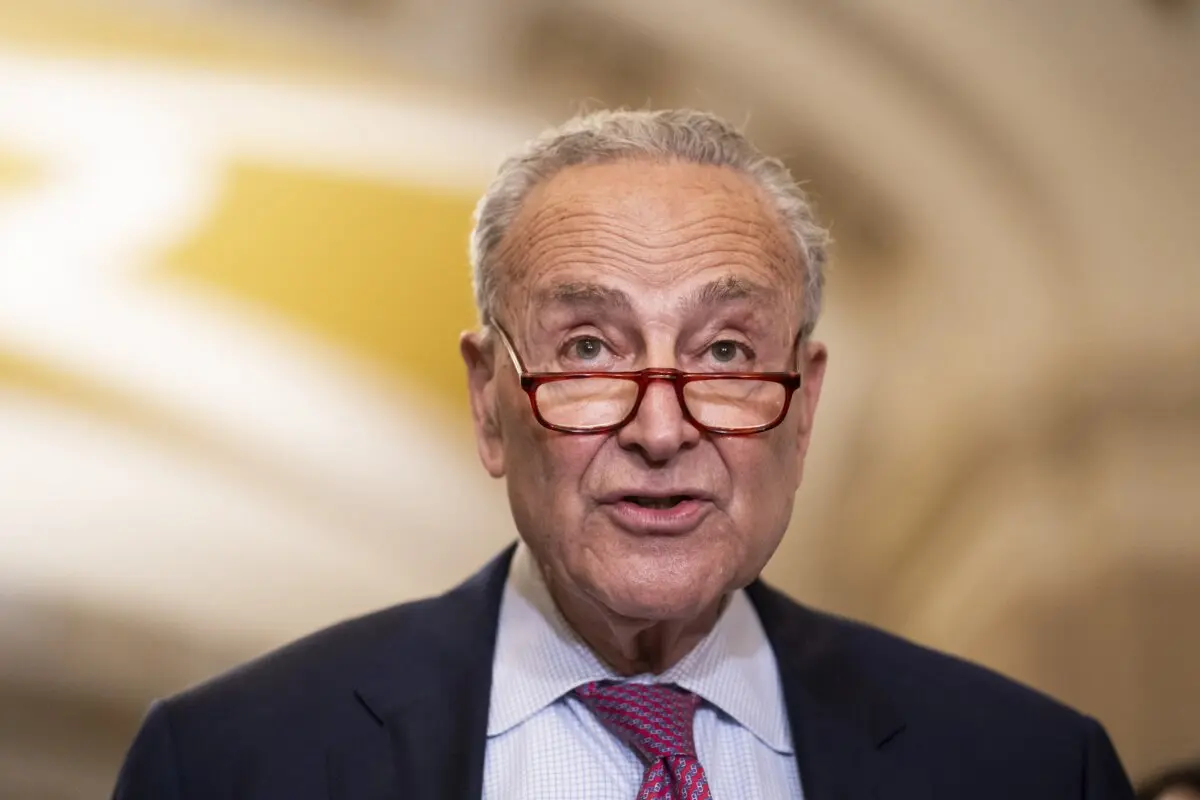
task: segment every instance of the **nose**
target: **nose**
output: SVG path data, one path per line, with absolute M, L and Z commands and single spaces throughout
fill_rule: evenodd
M 685 416 L 672 380 L 652 380 L 647 387 L 640 406 L 634 418 L 617 432 L 618 443 L 624 448 L 641 451 L 647 460 L 656 463 L 667 462 L 680 451 L 693 446 L 699 441 L 700 432 Z

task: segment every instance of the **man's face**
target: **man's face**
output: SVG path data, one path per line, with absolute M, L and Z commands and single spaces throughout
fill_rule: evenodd
M 469 334 L 463 339 L 481 460 L 493 476 L 505 476 L 517 528 L 541 565 L 552 590 L 592 604 L 619 618 L 649 621 L 684 620 L 700 615 L 724 594 L 753 581 L 773 553 L 789 521 L 823 377 L 825 350 L 813 342 L 794 349 L 800 319 L 802 276 L 794 246 L 766 200 L 749 180 L 726 168 L 678 163 L 624 162 L 567 169 L 532 191 L 501 245 L 503 299 L 496 315 L 530 371 L 608 371 L 659 367 L 693 371 L 788 371 L 800 366 L 804 382 L 782 424 L 766 433 L 743 436 L 710 435 L 686 421 L 670 382 L 651 382 L 636 418 L 615 432 L 585 435 L 556 433 L 537 424 L 512 364 L 495 338 Z M 629 498 L 687 497 L 673 508 L 646 508 Z

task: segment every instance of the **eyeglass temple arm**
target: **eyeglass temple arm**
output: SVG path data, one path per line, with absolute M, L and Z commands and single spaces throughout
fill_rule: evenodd
M 527 372 L 520 357 L 511 341 L 510 337 L 499 324 L 493 321 L 489 324 L 497 333 L 519 376 L 524 376 Z

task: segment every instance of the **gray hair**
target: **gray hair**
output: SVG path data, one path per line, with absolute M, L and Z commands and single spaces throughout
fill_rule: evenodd
M 498 301 L 499 285 L 495 253 L 531 189 L 566 168 L 636 158 L 672 160 L 731 168 L 751 178 L 767 195 L 789 232 L 803 261 L 803 335 L 810 333 L 820 315 L 829 232 L 816 221 L 810 200 L 781 161 L 759 152 L 738 129 L 713 114 L 688 109 L 653 111 L 620 110 L 591 112 L 545 131 L 504 162 L 476 208 L 470 246 L 475 300 L 482 324 L 490 323 Z

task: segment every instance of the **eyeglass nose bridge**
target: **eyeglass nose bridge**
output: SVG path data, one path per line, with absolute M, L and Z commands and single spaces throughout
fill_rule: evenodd
M 638 372 L 636 380 L 638 389 L 634 402 L 628 414 L 615 428 L 623 428 L 635 420 L 640 412 L 645 396 L 653 382 L 662 381 L 670 383 L 673 389 L 683 420 L 703 431 L 704 426 L 693 417 L 686 400 L 684 389 L 688 382 L 686 372 L 673 368 L 646 368 Z
M 639 371 L 646 381 L 657 380 L 664 380 L 676 382 L 686 374 L 683 371 L 672 368 L 647 368 Z

